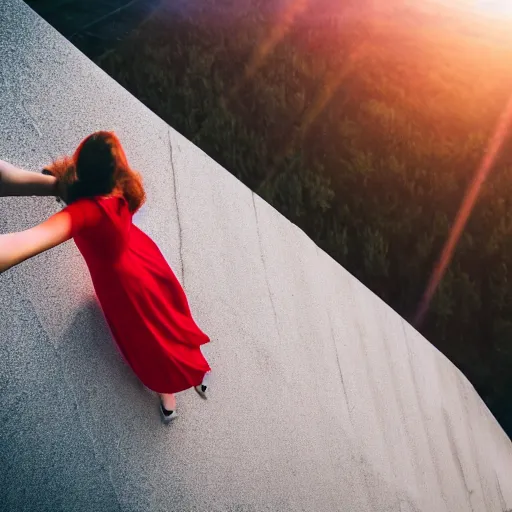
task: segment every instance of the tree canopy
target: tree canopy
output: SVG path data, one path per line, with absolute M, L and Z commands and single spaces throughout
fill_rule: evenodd
M 145 104 L 304 230 L 312 239 L 405 318 L 412 319 L 467 188 L 487 148 L 487 143 L 512 92 L 512 43 L 484 37 L 458 20 L 449 22 L 432 13 L 386 12 L 373 16 L 357 5 L 337 12 L 302 1 L 270 8 L 267 2 L 253 0 L 251 9 L 237 9 L 221 2 L 188 3 L 182 10 L 164 5 L 121 44 L 98 59 L 98 64 Z M 508 433 L 512 436 L 512 291 L 508 281 L 512 266 L 512 146 L 509 139 L 480 195 L 449 268 L 433 300 L 422 333 L 466 374 Z

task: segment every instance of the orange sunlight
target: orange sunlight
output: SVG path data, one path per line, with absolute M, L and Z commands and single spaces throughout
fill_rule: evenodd
M 247 81 L 251 79 L 264 63 L 266 59 L 286 35 L 290 28 L 293 24 L 297 16 L 304 12 L 308 5 L 309 0 L 291 0 L 282 10 L 275 24 L 270 30 L 266 37 L 260 43 L 255 46 L 249 62 L 246 67 L 244 76 L 240 82 L 236 83 L 230 93 L 232 95 Z
M 512 0 L 436 0 L 440 3 L 448 7 L 453 7 L 459 10 L 465 11 L 469 14 L 475 14 L 496 19 L 508 18 L 508 21 L 512 21 Z
M 512 123 L 512 96 L 502 115 L 494 134 L 489 143 L 487 150 L 471 184 L 467 191 L 441 254 L 432 274 L 416 314 L 415 324 L 418 328 L 424 319 L 432 299 L 451 261 L 457 246 L 479 194 L 481 188 L 488 176 L 509 134 Z

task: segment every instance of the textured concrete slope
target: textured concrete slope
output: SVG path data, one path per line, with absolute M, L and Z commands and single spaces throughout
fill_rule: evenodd
M 215 371 L 211 398 L 204 403 L 190 390 L 179 395 L 180 418 L 169 428 L 160 424 L 156 397 L 143 388 L 120 358 L 98 309 L 84 263 L 71 242 L 0 275 L 0 509 L 8 511 L 142 511 L 352 511 L 501 512 L 512 508 L 512 445 L 466 379 L 446 359 L 390 309 L 326 255 L 301 232 L 112 81 L 19 0 L 0 1 L 0 157 L 35 171 L 57 154 L 72 151 L 81 138 L 96 129 L 115 129 L 125 144 L 131 164 L 144 174 L 150 200 L 136 220 L 159 244 L 186 289 L 197 320 L 214 340 L 206 349 Z M 0 233 L 24 229 L 48 217 L 59 207 L 52 199 L 0 199 Z

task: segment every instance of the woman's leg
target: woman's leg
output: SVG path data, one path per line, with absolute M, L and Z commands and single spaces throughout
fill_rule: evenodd
M 161 401 L 164 408 L 168 411 L 174 411 L 176 408 L 176 398 L 174 394 L 160 394 Z
M 193 386 L 196 391 L 201 397 L 201 398 L 205 399 L 207 398 L 206 393 L 207 390 L 209 385 L 211 371 L 207 371 L 209 372 L 206 372 L 200 385 Z
M 202 383 L 202 385 L 203 385 L 207 387 L 211 384 L 210 383 L 211 370 L 205 373 Z

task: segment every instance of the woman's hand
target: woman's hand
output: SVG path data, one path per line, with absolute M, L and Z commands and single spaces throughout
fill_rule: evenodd
M 48 166 L 43 170 L 43 174 L 55 177 L 56 178 L 55 195 L 67 204 L 68 204 L 69 194 L 69 188 L 77 181 L 75 166 L 71 157 L 63 157 Z
M 60 179 L 56 177 L 54 186 L 53 193 L 57 199 L 58 202 L 63 201 L 67 204 L 68 202 L 68 190 L 69 184 Z M 49 169 L 44 169 L 41 173 L 44 175 L 55 177 Z
M 55 177 L 34 172 L 26 171 L 15 167 L 7 162 L 0 160 L 0 197 L 13 196 L 51 196 L 56 195 L 57 186 Z
M 63 201 L 64 201 L 64 203 L 68 204 L 68 184 L 63 182 L 60 180 L 56 180 L 55 187 L 55 194 L 57 198 Z

